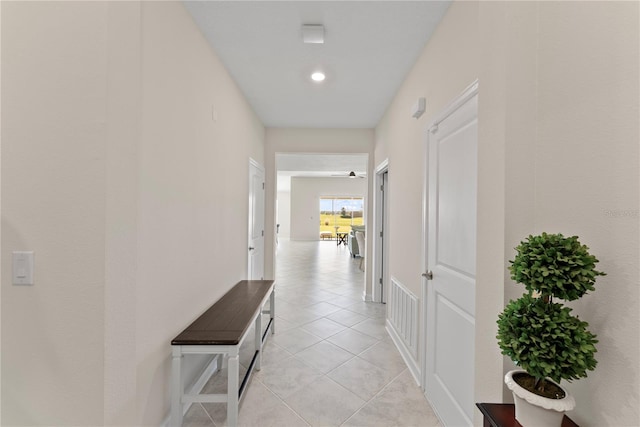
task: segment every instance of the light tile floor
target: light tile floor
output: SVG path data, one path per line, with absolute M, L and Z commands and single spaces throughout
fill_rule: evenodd
M 359 269 L 360 259 L 352 259 L 346 246 L 336 246 L 335 241 L 293 242 L 281 239 L 278 247 L 276 293 L 276 333 L 268 338 L 263 351 L 262 369 L 255 372 L 240 407 L 239 425 L 256 427 L 335 426 L 376 426 L 385 427 L 404 426 L 427 427 L 440 425 L 385 329 L 385 305 L 362 302 L 363 274 Z M 184 420 L 184 427 L 221 427 L 226 425 L 226 404 L 193 404 Z M 226 389 L 226 370 L 222 369 L 211 378 L 203 391 L 208 393 L 223 393 Z M 240 355 L 242 376 L 252 356 L 254 334 L 250 332 Z

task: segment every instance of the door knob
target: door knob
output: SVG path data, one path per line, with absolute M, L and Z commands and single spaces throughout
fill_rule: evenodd
M 254 250 L 256 248 L 252 247 L 247 248 L 250 250 Z
M 421 276 L 424 277 L 428 280 L 433 280 L 433 274 L 431 270 L 421 274 L 423 275 Z

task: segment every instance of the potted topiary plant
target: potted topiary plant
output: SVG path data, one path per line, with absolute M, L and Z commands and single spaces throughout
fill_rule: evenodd
M 565 411 L 573 410 L 576 401 L 559 384 L 562 379 L 570 381 L 587 376 L 587 371 L 595 369 L 596 336 L 587 330 L 589 324 L 570 314 L 571 310 L 556 300 L 573 301 L 594 290 L 595 277 L 605 274 L 595 269 L 595 265 L 598 261 L 576 237 L 565 237 L 561 234 L 543 234 L 535 236 L 530 236 L 516 248 L 517 254 L 509 268 L 513 280 L 524 285 L 527 291 L 521 298 L 510 302 L 498 318 L 498 342 L 503 354 L 510 357 L 522 370 L 509 371 L 505 377 L 505 382 L 514 395 L 516 418 L 524 427 L 537 426 L 560 426 Z

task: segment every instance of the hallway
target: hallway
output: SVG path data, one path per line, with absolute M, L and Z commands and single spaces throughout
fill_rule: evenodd
M 359 270 L 360 258 L 353 259 L 345 246 L 336 246 L 335 241 L 296 242 L 280 239 L 277 253 L 276 312 L 276 332 L 265 344 L 261 371 L 256 371 L 240 409 L 239 426 L 383 426 L 439 426 L 438 421 L 384 328 L 385 305 L 362 302 L 363 272 Z M 186 417 L 183 426 L 225 426 L 226 404 L 193 404 Z M 226 377 L 224 369 L 212 377 L 205 387 L 205 392 L 224 392 L 226 385 Z M 248 339 L 241 354 L 241 375 L 252 355 L 253 342 Z

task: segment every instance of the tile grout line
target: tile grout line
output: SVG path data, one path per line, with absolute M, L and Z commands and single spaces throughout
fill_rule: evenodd
M 204 407 L 202 404 L 203 403 L 198 402 L 198 404 L 200 407 L 204 412 L 211 422 L 213 426 L 214 427 L 218 427 L 217 425 L 209 413 Z
M 394 377 L 386 384 L 372 397 L 367 401 L 360 407 L 348 418 L 341 424 L 340 425 L 342 426 L 352 418 L 362 409 L 370 403 L 376 398 L 392 383 L 402 375 L 409 368 L 404 368 L 401 372 Z
M 368 400 L 363 399 L 357 394 L 352 391 L 329 376 L 330 373 L 334 371 L 357 358 L 372 365 L 384 370 L 384 368 L 378 366 L 367 360 L 360 357 L 358 357 L 368 351 L 375 346 L 384 342 L 384 338 L 382 339 L 377 338 L 352 328 L 369 320 L 378 320 L 377 318 L 364 315 L 360 313 L 355 313 L 365 316 L 365 319 L 351 326 L 345 326 L 345 329 L 341 331 L 324 338 L 318 336 L 312 332 L 304 329 L 304 325 L 323 319 L 331 320 L 325 316 L 297 327 L 321 339 L 322 340 L 302 349 L 295 353 L 291 353 L 290 357 L 294 358 L 310 368 L 315 370 L 315 368 L 304 361 L 297 357 L 297 354 L 318 344 L 324 341 L 341 349 L 351 354 L 353 356 L 336 366 L 326 373 L 321 372 L 321 376 L 334 383 L 338 386 L 362 400 L 364 403 L 339 425 L 342 425 L 355 416 L 361 409 L 367 405 L 378 396 L 393 382 L 407 370 L 406 366 L 401 372 L 394 376 L 379 390 Z M 356 354 L 328 340 L 329 338 L 347 330 L 351 329 L 356 332 L 367 336 L 377 341 L 375 343 Z M 309 423 L 308 420 L 288 405 L 286 401 L 269 388 L 266 384 L 262 383 L 269 391 L 280 399 L 285 405 L 306 422 Z M 286 348 L 279 346 L 286 351 Z
M 263 386 L 283 404 L 301 419 L 309 426 L 311 426 L 311 424 L 300 414 L 296 411 L 283 399 L 276 393 L 272 390 L 265 384 L 257 378 L 254 379 L 258 381 L 263 385 Z

